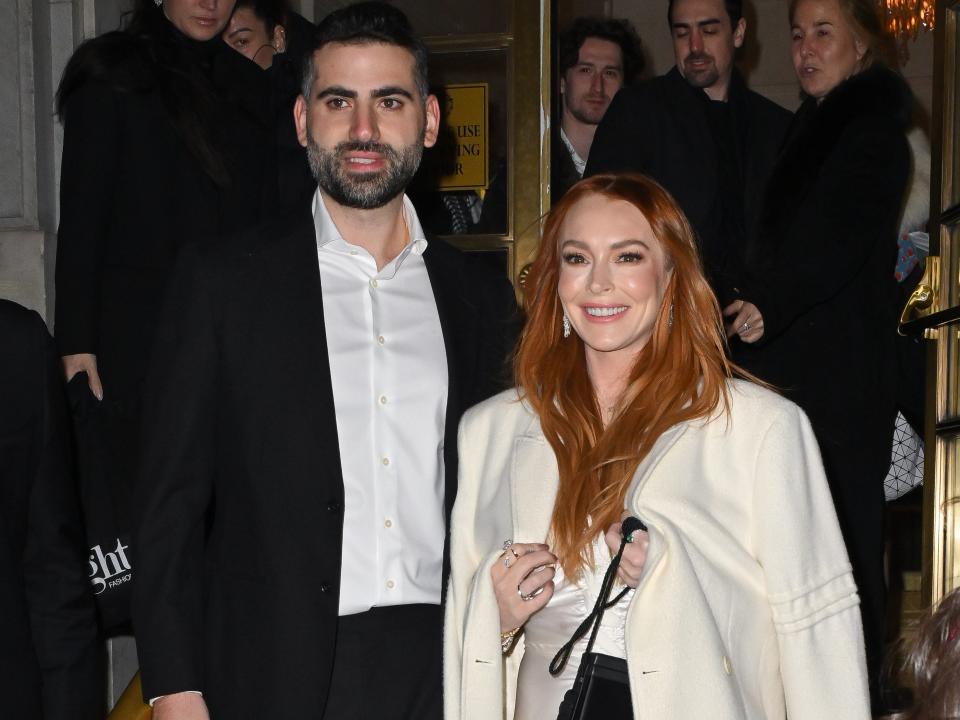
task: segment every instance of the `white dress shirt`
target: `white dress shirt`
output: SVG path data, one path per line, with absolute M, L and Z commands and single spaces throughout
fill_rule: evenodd
M 580 156 L 567 135 L 561 125 L 560 132 L 560 137 L 570 155 L 576 171 L 581 178 L 584 174 L 587 161 Z
M 366 611 L 375 606 L 440 602 L 445 534 L 443 442 L 448 384 L 446 353 L 433 291 L 422 255 L 428 244 L 411 201 L 404 196 L 402 207 L 410 241 L 400 254 L 378 272 L 374 257 L 363 248 L 345 241 L 333 222 L 318 191 L 313 204 L 328 351 L 345 496 L 339 612 L 343 615 Z

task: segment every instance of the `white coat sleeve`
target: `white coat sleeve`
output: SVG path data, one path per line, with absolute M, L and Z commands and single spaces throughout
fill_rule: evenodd
M 858 595 L 820 457 L 818 445 L 806 416 L 795 406 L 785 406 L 768 428 L 759 446 L 755 462 L 753 510 L 754 543 L 763 571 L 779 646 L 780 664 L 787 714 L 791 720 L 820 720 L 824 718 L 869 719 L 869 696 Z

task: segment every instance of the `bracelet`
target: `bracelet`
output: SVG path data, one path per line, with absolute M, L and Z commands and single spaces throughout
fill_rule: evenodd
M 501 633 L 501 648 L 504 655 L 509 654 L 514 646 L 516 639 L 522 631 L 522 626 Z

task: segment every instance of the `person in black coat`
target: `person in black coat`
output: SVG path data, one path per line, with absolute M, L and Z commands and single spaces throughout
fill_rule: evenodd
M 696 230 L 707 275 L 722 307 L 737 297 L 746 245 L 756 236 L 762 195 L 789 123 L 790 113 L 764 97 L 749 90 L 733 63 L 736 50 L 743 45 L 747 29 L 739 0 L 672 0 L 667 8 L 677 65 L 666 74 L 618 92 L 596 131 L 584 177 L 607 172 L 641 172 L 655 179 L 672 194 Z
M 4 716 L 21 720 L 102 720 L 104 686 L 92 592 L 86 573 L 86 555 L 78 498 L 69 455 L 69 432 L 59 360 L 40 315 L 11 302 L 0 300 L 0 475 L 0 687 Z
M 129 27 L 83 43 L 69 61 L 57 93 L 57 108 L 64 125 L 60 221 L 56 265 L 55 337 L 68 380 L 80 371 L 88 374 L 90 390 L 102 403 L 110 475 L 115 485 L 118 514 L 126 515 L 129 489 L 135 470 L 141 388 L 165 285 L 179 248 L 258 223 L 268 193 L 265 188 L 274 174 L 269 161 L 273 124 L 268 86 L 261 70 L 228 48 L 220 36 L 233 2 L 218 2 L 198 16 L 191 0 L 165 0 L 160 8 L 151 0 L 138 0 Z
M 596 129 L 617 93 L 623 87 L 632 85 L 643 68 L 641 41 L 632 24 L 624 19 L 585 16 L 576 18 L 558 37 L 557 68 L 558 72 L 559 108 L 551 130 L 551 201 L 554 205 L 582 176 Z
M 795 119 L 765 197 L 760 233 L 749 257 L 750 272 L 742 288 L 743 299 L 727 308 L 735 356 L 747 369 L 781 389 L 807 412 L 817 437 L 860 592 L 868 661 L 875 702 L 884 642 L 884 607 L 883 544 L 884 478 L 890 463 L 896 392 L 896 283 L 894 275 L 898 221 L 909 172 L 909 150 L 905 134 L 910 118 L 911 94 L 903 79 L 880 62 L 881 25 L 869 0 L 800 0 L 792 5 L 793 61 L 806 98 Z
M 154 719 L 212 718 L 411 718 L 438 720 L 442 716 L 441 675 L 442 595 L 447 563 L 447 520 L 456 495 L 458 422 L 465 409 L 502 388 L 517 307 L 508 279 L 424 232 L 405 190 L 417 168 L 423 148 L 435 144 L 440 121 L 438 100 L 427 92 L 426 51 L 399 10 L 384 3 L 360 3 L 334 12 L 322 23 L 307 80 L 311 92 L 296 101 L 298 138 L 310 157 L 318 185 L 312 205 L 218 245 L 184 250 L 167 297 L 146 394 L 143 459 L 137 487 L 139 567 L 133 605 L 145 700 L 154 701 Z
M 275 125 L 274 143 L 272 149 L 276 177 L 271 189 L 276 195 L 270 199 L 271 216 L 279 217 L 304 205 L 312 195 L 315 185 L 305 156 L 297 140 L 293 116 L 294 101 L 301 91 L 300 85 L 304 58 L 316 28 L 311 22 L 289 9 L 285 0 L 238 0 L 229 22 L 222 35 L 224 42 L 263 70 L 269 81 L 271 110 Z

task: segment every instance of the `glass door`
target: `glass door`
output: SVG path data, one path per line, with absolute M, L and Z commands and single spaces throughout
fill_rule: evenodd
M 925 602 L 936 602 L 953 588 L 960 586 L 960 139 L 960 0 L 938 3 L 935 48 L 935 87 L 931 213 L 931 247 L 925 274 L 905 307 L 901 321 L 901 333 L 917 335 L 922 334 L 932 341 L 927 373 L 928 393 L 926 432 L 927 459 L 924 487 L 924 542 L 923 593 Z

